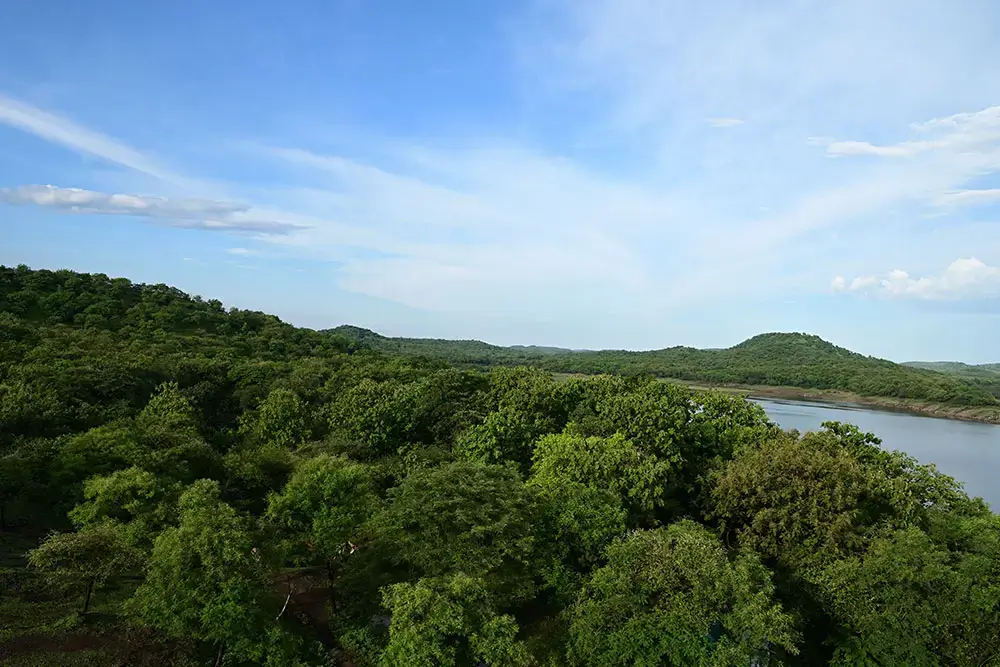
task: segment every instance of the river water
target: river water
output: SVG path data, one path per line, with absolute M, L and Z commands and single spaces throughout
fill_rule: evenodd
M 822 421 L 838 421 L 854 424 L 865 432 L 870 432 L 881 438 L 885 448 L 899 450 L 907 453 L 923 463 L 934 463 L 940 471 L 964 483 L 965 489 L 971 496 L 978 496 L 987 501 L 995 512 L 1000 511 L 1000 426 L 961 421 L 917 416 L 904 413 L 880 411 L 849 405 L 766 399 L 752 399 L 762 406 L 773 421 L 785 429 L 795 428 L 802 432 L 819 429 Z

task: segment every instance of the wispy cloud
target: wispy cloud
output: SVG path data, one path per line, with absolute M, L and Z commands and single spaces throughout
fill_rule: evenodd
M 76 151 L 97 157 L 177 185 L 190 185 L 190 180 L 172 172 L 144 154 L 112 138 L 84 127 L 68 119 L 7 96 L 0 94 L 0 123 L 11 126 Z
M 731 118 L 723 117 L 721 118 L 711 118 L 707 120 L 708 124 L 717 128 L 730 128 L 739 126 L 744 124 L 744 120 L 737 118 Z
M 848 156 L 867 155 L 871 156 L 909 158 L 932 151 L 982 153 L 987 154 L 987 167 L 1000 169 L 1000 163 L 996 158 L 1000 141 L 1000 105 L 988 107 L 977 112 L 965 112 L 910 125 L 912 130 L 916 134 L 933 135 L 932 139 L 905 141 L 892 145 L 876 145 L 862 141 L 832 141 L 827 144 L 827 152 L 832 156 Z
M 955 260 L 939 275 L 912 277 L 905 270 L 896 269 L 882 276 L 870 275 L 856 277 L 849 281 L 841 276 L 834 278 L 831 284 L 835 291 L 857 293 L 894 298 L 909 298 L 927 300 L 956 300 L 993 298 L 1000 297 L 1000 267 L 990 266 L 976 258 L 970 257 Z
M 246 248 L 240 247 L 233 247 L 226 250 L 228 254 L 239 256 L 256 256 L 260 255 L 260 251 L 253 249 Z
M 937 198 L 936 203 L 941 206 L 951 206 L 949 207 L 984 205 L 996 202 L 1000 202 L 1000 188 L 993 189 L 961 190 L 944 193 Z
M 16 205 L 32 205 L 57 209 L 68 213 L 136 216 L 163 225 L 178 227 L 266 234 L 284 234 L 306 228 L 302 225 L 270 220 L 261 220 L 248 216 L 249 206 L 225 202 L 192 198 L 175 199 L 160 197 L 126 194 L 110 194 L 76 188 L 62 188 L 49 185 L 28 185 L 11 189 L 7 188 L 0 189 L 0 202 Z
M 261 156 L 329 176 L 328 189 L 292 190 L 285 205 L 307 206 L 352 223 L 349 238 L 357 245 L 382 255 L 342 258 L 340 285 L 346 289 L 430 310 L 476 310 L 523 306 L 551 299 L 560 291 L 579 289 L 648 291 L 651 278 L 646 261 L 631 243 L 638 234 L 675 228 L 678 241 L 684 238 L 685 204 L 667 195 L 624 184 L 611 183 L 564 161 L 515 150 L 443 151 L 424 149 L 402 152 L 395 161 L 408 172 L 367 165 L 339 156 L 318 154 L 299 149 L 267 149 Z M 346 231 L 338 225 L 320 223 L 309 231 L 287 237 L 281 243 L 312 254 L 341 253 Z

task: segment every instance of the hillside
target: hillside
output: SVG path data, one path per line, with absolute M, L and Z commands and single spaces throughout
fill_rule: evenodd
M 220 302 L 193 297 L 167 285 L 141 285 L 101 275 L 0 267 L 0 313 L 18 319 L 5 327 L 44 327 L 26 337 L 43 339 L 67 349 L 91 346 L 109 336 L 113 339 L 143 340 L 143 351 L 168 363 L 170 356 L 196 346 L 202 356 L 218 345 L 211 355 L 280 359 L 341 352 L 359 349 L 468 367 L 528 365 L 560 373 L 644 375 L 717 385 L 750 385 L 850 392 L 860 396 L 925 401 L 954 406 L 997 406 L 1000 382 L 972 376 L 957 376 L 898 364 L 857 354 L 811 335 L 782 333 L 762 334 L 725 350 L 706 350 L 684 347 L 638 352 L 620 350 L 578 351 L 528 346 L 504 347 L 473 340 L 390 338 L 359 327 L 344 326 L 322 332 L 298 328 L 265 313 L 224 308 Z M 16 354 L 23 344 L 0 343 L 0 357 Z
M 850 392 L 862 396 L 920 400 L 952 405 L 985 406 L 998 405 L 997 395 L 991 394 L 990 387 L 969 380 L 862 355 L 834 345 L 816 336 L 798 333 L 769 333 L 756 336 L 730 348 L 708 350 L 680 347 L 638 352 L 625 350 L 538 352 L 526 347 L 502 347 L 475 341 L 453 341 L 434 339 L 388 338 L 357 327 L 341 327 L 332 331 L 373 349 L 391 353 L 417 354 L 461 365 L 495 365 L 526 364 L 562 373 L 643 375 L 722 385 L 756 385 Z
M 914 361 L 912 362 L 904 362 L 903 365 L 910 367 L 923 369 L 965 377 L 972 377 L 991 378 L 1000 376 L 1000 363 L 973 365 L 960 362 L 926 362 Z

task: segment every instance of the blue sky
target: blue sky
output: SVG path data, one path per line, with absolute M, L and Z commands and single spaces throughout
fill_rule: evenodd
M 106 2 L 8 0 L 0 6 L 0 263 L 101 272 L 144 282 L 161 282 L 318 329 L 350 322 L 388 334 L 599 348 L 722 347 L 764 331 L 807 331 L 860 352 L 895 359 L 1000 360 L 1000 6 L 992 0 L 785 0 L 781 1 L 527 0 L 496 2 L 346 0 Z

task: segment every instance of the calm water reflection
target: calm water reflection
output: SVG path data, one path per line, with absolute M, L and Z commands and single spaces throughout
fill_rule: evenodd
M 763 407 L 771 419 L 785 429 L 794 428 L 800 431 L 818 430 L 823 421 L 838 421 L 855 424 L 862 430 L 873 433 L 882 439 L 884 447 L 904 451 L 924 463 L 935 463 L 940 471 L 961 481 L 970 495 L 983 497 L 994 511 L 1000 511 L 1000 426 L 915 416 L 903 413 L 877 411 L 843 405 L 822 404 L 792 401 L 753 399 Z

